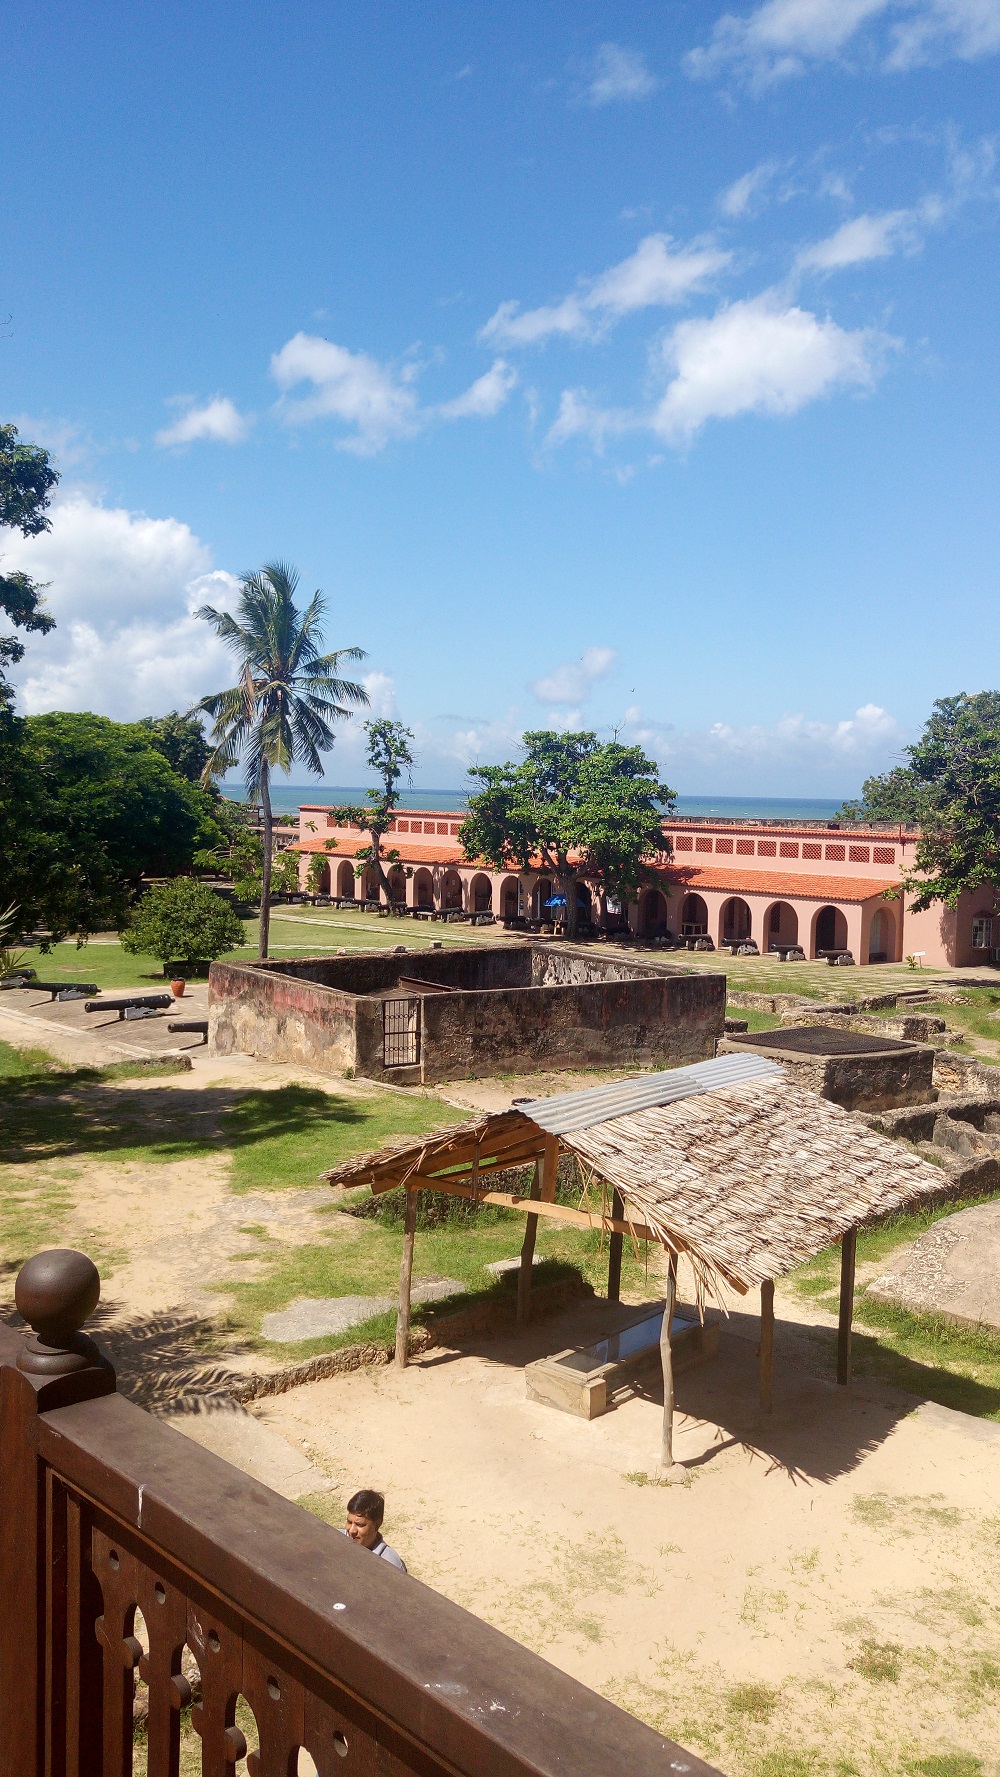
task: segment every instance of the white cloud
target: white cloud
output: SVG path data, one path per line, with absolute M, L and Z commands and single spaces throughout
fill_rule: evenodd
M 830 236 L 799 253 L 796 260 L 796 269 L 830 271 L 890 256 L 902 245 L 915 245 L 914 211 L 898 210 L 876 215 L 864 214 L 845 223 Z
M 892 31 L 893 47 L 886 63 L 888 69 L 901 71 L 950 56 L 965 60 L 973 60 L 1000 50 L 1000 5 L 997 0 L 930 0 L 929 4 L 919 5 L 913 16 L 896 25 Z
M 554 335 L 585 339 L 598 337 L 614 318 L 649 307 L 675 305 L 703 287 L 707 280 L 730 265 L 732 255 L 707 241 L 696 241 L 672 251 L 671 236 L 662 233 L 645 236 L 634 254 L 592 279 L 582 280 L 579 292 L 566 297 L 556 304 L 523 312 L 516 301 L 504 301 L 480 331 L 480 340 L 511 345 L 536 344 Z
M 777 171 L 777 162 L 769 161 L 760 164 L 741 176 L 722 192 L 718 201 L 719 207 L 723 214 L 733 219 L 745 216 L 755 208 L 762 193 Z
M 599 107 L 616 102 L 633 102 L 650 96 L 660 84 L 647 67 L 644 57 L 639 53 L 609 41 L 601 45 L 594 59 L 592 77 L 587 87 L 586 97 L 593 106 Z
M 585 650 L 579 659 L 556 667 L 552 672 L 537 679 L 531 685 L 532 694 L 540 701 L 563 705 L 577 705 L 587 701 L 594 683 L 607 675 L 617 657 L 617 650 L 606 646 L 591 646 Z M 574 721 L 579 719 L 579 712 L 574 710 Z
M 662 346 L 664 361 L 675 373 L 652 417 L 652 429 L 670 442 L 684 443 L 710 418 L 730 418 L 749 412 L 787 415 L 839 387 L 871 388 L 878 374 L 879 361 L 888 342 L 868 329 L 849 331 L 800 307 L 783 306 L 776 294 L 767 291 L 760 297 L 727 305 L 711 317 L 680 322 Z
M 47 601 L 58 627 L 46 637 L 29 637 L 26 659 L 12 675 L 19 687 L 19 706 L 28 714 L 56 708 L 89 709 L 124 720 L 189 706 L 202 695 L 231 681 L 233 667 L 229 654 L 193 612 L 201 602 L 227 604 L 237 584 L 230 574 L 212 568 L 211 552 L 184 523 L 106 507 L 78 489 L 53 503 L 51 531 L 32 539 L 6 532 L 2 538 L 4 566 L 21 568 L 48 584 Z
M 304 423 L 329 415 L 352 429 L 350 435 L 340 440 L 340 447 L 363 455 L 374 454 L 393 439 L 414 435 L 419 425 L 417 398 L 408 381 L 364 352 L 352 353 L 347 348 L 300 331 L 271 358 L 271 375 L 285 393 L 279 408 L 288 424 Z M 311 383 L 315 392 L 297 399 L 287 399 L 287 392 L 303 383 Z
M 184 409 L 173 424 L 157 432 L 154 441 L 161 448 L 180 448 L 198 441 L 219 442 L 234 445 L 243 442 L 248 435 L 252 421 L 250 417 L 241 414 L 229 398 L 217 395 L 200 406 L 187 397 L 175 397 L 168 404 Z
M 545 446 L 558 447 L 576 436 L 588 439 L 597 454 L 602 454 L 608 438 L 616 436 L 642 423 L 626 411 L 604 408 L 592 401 L 585 389 L 566 389 L 561 394 L 559 412 L 544 440 Z
M 785 714 L 772 724 L 737 725 L 720 720 L 701 730 L 683 730 L 647 717 L 638 706 L 626 710 L 622 738 L 644 747 L 656 759 L 668 781 L 685 788 L 777 795 L 824 790 L 834 795 L 851 793 L 869 773 L 886 769 L 895 759 L 906 737 L 897 719 L 882 707 L 869 702 L 844 719 L 830 722 L 810 718 L 801 713 Z
M 376 670 L 364 675 L 361 682 L 368 695 L 369 705 L 362 719 L 395 718 L 398 713 L 394 679 L 391 675 Z
M 437 410 L 440 417 L 448 420 L 469 417 L 493 417 L 506 402 L 518 379 L 517 374 L 503 358 L 497 358 L 489 370 L 481 376 L 460 396 L 439 406 Z
M 747 14 L 725 13 L 716 21 L 709 44 L 691 51 L 683 60 L 688 73 L 695 78 L 709 78 L 730 71 L 758 92 L 784 79 L 803 74 L 810 66 L 840 58 L 862 31 L 880 20 L 891 24 L 890 47 L 883 45 L 875 51 L 884 70 L 899 71 L 950 57 L 972 60 L 1000 50 L 1000 0 L 767 0 Z

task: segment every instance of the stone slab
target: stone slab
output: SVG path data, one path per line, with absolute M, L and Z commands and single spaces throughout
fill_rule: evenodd
M 284 1310 L 265 1315 L 261 1332 L 266 1339 L 279 1343 L 290 1343 L 341 1333 L 379 1314 L 396 1308 L 398 1297 L 394 1296 L 347 1296 L 331 1298 L 298 1298 Z M 410 1297 L 413 1304 L 441 1300 L 463 1291 L 466 1287 L 461 1281 L 445 1278 L 415 1283 Z
M 867 1294 L 913 1312 L 935 1314 L 961 1325 L 984 1326 L 1000 1331 L 1000 1201 L 963 1209 L 938 1221 L 892 1261 L 891 1267 L 869 1285 Z
M 644 1372 L 660 1368 L 659 1329 L 662 1319 L 662 1309 L 622 1328 L 589 1347 L 571 1348 L 537 1360 L 525 1367 L 525 1384 L 528 1398 L 590 1420 L 608 1411 L 614 1390 L 635 1382 Z M 718 1354 L 720 1328 L 715 1320 L 702 1325 L 684 1313 L 677 1313 L 671 1328 L 671 1350 L 675 1375 Z

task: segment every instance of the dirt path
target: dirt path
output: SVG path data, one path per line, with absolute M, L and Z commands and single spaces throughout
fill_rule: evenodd
M 1000 1428 L 871 1384 L 844 1391 L 817 1376 L 794 1353 L 808 1350 L 808 1325 L 780 1324 L 775 1414 L 765 1424 L 755 1408 L 755 1329 L 749 1316 L 724 1329 L 719 1360 L 679 1379 L 677 1453 L 689 1467 L 689 1483 L 671 1489 L 646 1484 L 658 1451 L 660 1410 L 657 1388 L 624 1399 L 608 1416 L 590 1424 L 526 1400 L 522 1368 L 527 1359 L 587 1333 L 579 1316 L 464 1355 L 436 1353 L 404 1372 L 378 1371 L 316 1383 L 261 1406 L 258 1416 L 325 1471 L 342 1497 L 361 1484 L 381 1487 L 389 1500 L 388 1534 L 415 1574 L 734 1773 L 898 1773 L 917 1760 L 965 1753 L 995 1777 L 1000 1736 L 1000 1612 L 997 1601 Z M 958 1777 L 978 1766 L 938 1766 Z

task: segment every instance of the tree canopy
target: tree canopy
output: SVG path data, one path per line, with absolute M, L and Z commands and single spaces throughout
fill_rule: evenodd
M 137 725 L 147 733 L 150 745 L 163 754 L 176 773 L 193 783 L 201 783 L 212 754 L 212 749 L 207 741 L 202 723 L 194 714 L 181 715 L 175 709 L 162 717 L 142 717 Z
M 20 441 L 16 426 L 0 424 L 0 526 L 20 530 L 24 537 L 37 535 L 51 527 L 47 514 L 51 493 L 60 478 L 46 449 Z M 54 619 L 44 608 L 44 588 L 20 570 L 5 575 L 0 571 L 0 609 L 17 629 L 43 634 L 54 628 Z M 0 634 L 0 706 L 9 707 L 13 695 L 5 669 L 21 661 L 25 645 L 15 633 Z
M 866 781 L 860 800 L 845 804 L 840 814 L 848 820 L 895 821 L 918 824 L 921 830 L 915 853 L 915 868 L 904 884 L 916 911 L 940 901 L 953 906 L 963 890 L 1000 884 L 1000 692 L 985 691 L 973 694 L 962 693 L 936 701 L 919 741 L 905 749 L 909 763 Z
M 594 732 L 530 731 L 523 736 L 524 757 L 520 762 L 471 768 L 469 776 L 483 787 L 470 797 L 469 813 L 461 828 L 460 839 L 467 859 L 488 861 L 495 868 L 528 869 L 535 859 L 558 880 L 567 902 L 567 928 L 572 933 L 576 923 L 576 895 L 571 885 L 578 876 L 593 879 L 604 901 L 609 893 L 627 900 L 649 872 L 652 861 L 668 852 L 661 821 L 673 804 L 675 792 L 659 781 L 656 764 L 640 748 L 600 742 Z
M 393 897 L 384 865 L 398 863 L 400 854 L 397 848 L 383 850 L 382 838 L 394 819 L 399 800 L 399 782 L 404 773 L 409 777 L 415 762 L 412 750 L 414 738 L 411 730 L 398 721 L 379 717 L 363 724 L 368 742 L 366 758 L 368 766 L 380 779 L 380 785 L 366 791 L 366 803 L 362 805 L 343 805 L 330 812 L 340 824 L 355 823 L 370 832 L 372 843 L 359 849 L 356 855 L 360 866 L 371 862 L 388 905 Z
M 248 796 L 262 805 L 263 855 L 258 954 L 268 956 L 273 845 L 270 783 L 273 770 L 288 772 L 296 760 L 318 776 L 324 771 L 321 753 L 334 745 L 334 723 L 351 715 L 350 705 L 368 705 L 364 686 L 340 676 L 344 663 L 364 659 L 365 651 L 354 646 L 320 655 L 321 630 L 326 608 L 322 593 L 316 590 L 303 612 L 294 604 L 299 575 L 290 565 L 276 560 L 242 576 L 236 615 L 204 605 L 196 614 L 208 622 L 234 655 L 240 672 L 236 685 L 202 699 L 196 708 L 213 718 L 213 749 L 203 772 L 203 782 L 242 760 Z
M 6 711 L 0 719 L 0 850 L 4 858 L 4 899 L 17 904 L 21 926 L 46 928 L 56 937 L 117 928 L 143 875 L 171 875 L 188 868 L 198 847 L 220 843 L 224 835 L 215 821 L 215 805 L 203 790 L 177 775 L 138 725 L 124 725 L 90 713 L 53 713 L 19 720 Z
M 227 952 L 244 945 L 246 939 L 243 923 L 232 904 L 205 885 L 191 878 L 183 877 L 169 881 L 151 884 L 122 925 L 120 933 L 122 948 L 130 953 L 152 955 L 164 963 L 194 964 L 212 961 Z

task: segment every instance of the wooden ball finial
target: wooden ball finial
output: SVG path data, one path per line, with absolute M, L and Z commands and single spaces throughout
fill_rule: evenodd
M 79 1332 L 97 1305 L 101 1287 L 98 1269 L 86 1255 L 73 1249 L 54 1249 L 36 1254 L 21 1267 L 15 1286 L 16 1307 L 35 1335 L 26 1344 L 18 1365 L 23 1370 L 54 1375 L 67 1373 L 92 1362 L 96 1353 L 91 1341 Z

